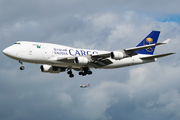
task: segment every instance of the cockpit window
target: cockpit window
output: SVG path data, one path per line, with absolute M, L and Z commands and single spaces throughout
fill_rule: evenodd
M 13 43 L 15 44 L 19 44 L 20 46 L 20 43 Z

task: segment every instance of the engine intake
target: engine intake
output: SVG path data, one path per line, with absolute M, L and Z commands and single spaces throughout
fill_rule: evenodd
M 41 72 L 52 73 L 59 73 L 65 71 L 65 68 L 58 67 L 47 65 L 41 65 L 40 68 Z
M 119 60 L 127 56 L 122 52 L 111 52 L 110 56 L 112 59 Z
M 84 57 L 76 57 L 74 60 L 75 65 L 76 64 L 83 65 L 87 65 L 89 62 L 88 58 Z

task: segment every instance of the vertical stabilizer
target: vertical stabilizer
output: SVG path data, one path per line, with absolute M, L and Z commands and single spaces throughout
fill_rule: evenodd
M 152 31 L 149 35 L 142 40 L 136 47 L 141 46 L 152 44 L 158 43 L 157 42 L 159 37 L 160 31 Z M 155 48 L 155 46 L 151 47 L 144 49 L 136 51 L 136 53 L 141 54 L 148 54 L 153 55 Z

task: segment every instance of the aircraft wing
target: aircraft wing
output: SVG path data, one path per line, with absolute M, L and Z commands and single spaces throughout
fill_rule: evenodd
M 149 48 L 154 46 L 163 45 L 161 44 L 166 44 L 171 40 L 169 39 L 166 40 L 161 43 L 158 43 L 147 45 L 136 47 L 125 49 L 123 50 L 126 52 L 132 52 L 140 50 Z
M 155 55 L 143 57 L 140 57 L 140 59 L 150 59 L 163 57 L 174 54 L 176 53 L 167 53 L 165 54 Z

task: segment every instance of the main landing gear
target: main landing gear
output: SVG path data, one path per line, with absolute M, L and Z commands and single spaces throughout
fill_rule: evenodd
M 20 65 L 21 63 L 20 70 L 24 70 L 26 68 L 23 66 L 23 62 L 21 61 L 19 61 Z
M 68 73 L 70 78 L 74 77 L 74 73 L 73 75 L 71 68 L 67 73 L 67 75 Z
M 86 67 L 82 69 L 84 70 L 80 72 L 79 71 L 79 75 L 86 76 L 87 74 L 90 75 L 92 74 L 92 71 L 87 67 Z
M 79 72 L 79 75 L 86 76 L 87 75 L 91 75 L 92 73 L 92 72 L 88 67 L 84 67 L 83 70 L 84 71 Z M 70 78 L 74 77 L 74 73 L 73 75 L 72 70 L 70 67 L 67 72 L 67 74 L 68 74 Z

